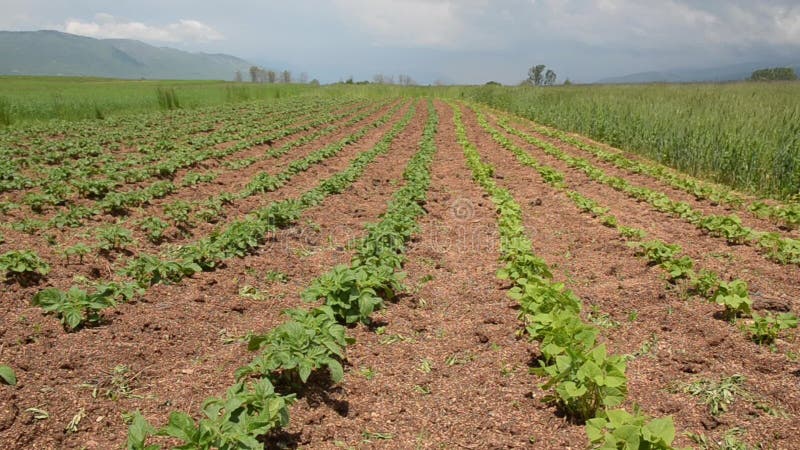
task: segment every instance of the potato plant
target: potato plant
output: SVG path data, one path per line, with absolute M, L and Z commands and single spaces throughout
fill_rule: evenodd
M 46 276 L 50 271 L 50 266 L 34 252 L 25 250 L 20 251 L 13 250 L 0 255 L 0 274 L 2 274 L 2 281 L 9 279 L 19 282 L 25 282 L 40 276 Z
M 492 170 L 481 158 L 474 144 L 469 141 L 459 107 L 453 107 L 457 140 L 461 146 L 474 179 L 486 192 L 498 210 L 498 224 L 501 237 L 501 254 L 506 266 L 498 275 L 511 281 L 514 285 L 508 294 L 522 305 L 520 316 L 533 339 L 539 340 L 543 355 L 538 373 L 548 378 L 543 387 L 554 389 L 544 400 L 558 405 L 570 418 L 587 421 L 587 432 L 594 443 L 610 442 L 614 444 L 606 448 L 618 448 L 614 431 L 616 426 L 605 421 L 607 408 L 622 404 L 626 395 L 625 358 L 618 355 L 608 355 L 603 345 L 595 345 L 598 330 L 590 325 L 583 324 L 580 317 L 581 301 L 561 285 L 551 281 L 552 276 L 544 263 L 533 254 L 532 245 L 526 234 L 519 205 L 508 190 L 498 186 L 491 175 Z M 659 419 L 656 437 L 642 426 L 634 427 L 626 426 L 620 440 L 625 443 L 624 437 L 634 433 L 659 443 L 658 448 L 671 449 L 674 433 L 670 434 L 667 429 L 673 427 L 671 417 Z M 519 267 L 530 264 L 530 268 Z

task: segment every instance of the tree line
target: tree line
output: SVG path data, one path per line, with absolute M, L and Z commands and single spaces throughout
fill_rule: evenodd
M 748 80 L 751 81 L 793 81 L 798 79 L 797 75 L 794 69 L 790 67 L 776 67 L 774 68 L 770 68 L 760 69 L 753 72 Z
M 320 84 L 315 78 L 309 82 L 308 73 L 302 72 L 295 77 L 290 70 L 276 71 L 255 66 L 251 66 L 248 71 L 249 77 L 249 81 L 253 83 L 282 83 L 286 84 L 295 83 L 305 84 L 309 83 L 314 84 Z M 244 82 L 244 75 L 240 70 L 235 72 L 235 82 Z

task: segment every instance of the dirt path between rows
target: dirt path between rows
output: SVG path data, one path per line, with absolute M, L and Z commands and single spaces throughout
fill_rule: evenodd
M 713 203 L 709 200 L 698 200 L 693 195 L 659 180 L 644 174 L 639 174 L 622 169 L 574 146 L 536 132 L 531 126 L 524 126 L 524 121 L 522 126 L 517 128 L 516 123 L 511 124 L 517 129 L 536 138 L 552 144 L 573 157 L 579 157 L 587 160 L 610 176 L 614 176 L 626 179 L 635 185 L 662 192 L 669 196 L 672 200 L 686 202 L 693 208 L 707 215 L 713 214 L 718 215 L 737 215 L 742 221 L 743 225 L 762 231 L 776 232 L 788 237 L 796 238 L 800 237 L 800 230 L 787 230 L 780 227 L 769 219 L 761 219 L 755 216 L 744 207 L 739 208 Z M 490 114 L 491 118 L 496 119 L 496 115 Z M 621 152 L 621 150 L 611 148 L 616 152 Z M 493 119 L 493 124 L 497 124 Z
M 17 408 L 16 418 L 8 429 L 0 432 L 0 441 L 14 442 L 17 448 L 72 448 L 103 449 L 120 447 L 128 430 L 120 414 L 138 409 L 156 424 L 166 423 L 167 414 L 175 409 L 197 414 L 205 397 L 221 394 L 233 381 L 234 370 L 254 357 L 237 339 L 250 331 L 263 332 L 284 321 L 281 311 L 287 308 L 304 306 L 298 295 L 312 279 L 336 264 L 348 262 L 350 254 L 343 249 L 348 240 L 358 235 L 366 223 L 376 220 L 399 183 L 406 162 L 416 151 L 426 117 L 424 104 L 419 104 L 413 122 L 396 139 L 389 152 L 377 158 L 344 194 L 329 196 L 322 204 L 306 212 L 299 225 L 277 233 L 273 241 L 248 258 L 230 260 L 224 269 L 199 274 L 176 285 L 152 287 L 139 303 L 121 305 L 111 313 L 111 324 L 66 335 L 53 317 L 42 317 L 36 307 L 6 317 L 14 324 L 3 336 L 3 357 L 27 362 L 18 374 L 23 382 L 11 397 L 1 399 Z M 87 380 L 108 378 L 106 374 L 121 363 L 139 376 L 130 383 L 137 397 L 114 400 L 100 396 L 93 400 L 90 388 L 78 387 Z M 347 162 L 328 160 L 311 181 L 316 182 L 342 169 Z M 65 435 L 62 428 L 82 408 L 87 416 L 78 433 Z M 38 403 L 52 415 L 47 421 L 35 421 L 23 410 Z M 240 296 L 241 289 L 246 286 L 255 287 L 265 297 L 261 300 Z M 286 275 L 287 283 L 270 283 L 265 276 L 271 270 Z M 356 146 L 363 152 L 378 139 L 366 139 Z M 18 340 L 24 341 L 32 334 L 33 340 L 22 345 L 12 343 Z M 25 313 L 31 319 L 25 323 L 16 323 Z
M 533 242 L 534 250 L 553 267 L 555 276 L 584 300 L 584 317 L 600 326 L 611 351 L 623 354 L 641 354 L 628 364 L 629 404 L 639 403 L 647 413 L 658 415 L 674 415 L 677 430 L 704 433 L 718 437 L 737 425 L 747 431 L 743 441 L 764 443 L 775 448 L 795 448 L 800 444 L 796 414 L 800 413 L 800 387 L 797 383 L 798 364 L 787 359 L 786 352 L 800 350 L 796 343 L 780 342 L 781 352 L 773 353 L 767 348 L 750 342 L 736 327 L 714 317 L 720 308 L 699 299 L 683 300 L 677 291 L 668 287 L 660 268 L 647 266 L 646 261 L 636 257 L 614 231 L 579 211 L 568 197 L 543 182 L 533 169 L 520 164 L 512 154 L 498 145 L 479 127 L 474 113 L 464 110 L 469 135 L 484 158 L 495 166 L 498 183 L 508 188 L 523 207 L 524 221 Z M 740 373 L 746 377 L 744 388 L 753 395 L 754 401 L 739 399 L 726 414 L 714 419 L 694 397 L 673 390 L 681 384 L 702 379 L 715 380 Z M 623 223 L 635 217 L 641 218 L 638 223 L 655 237 L 662 237 L 650 230 L 665 226 L 655 217 L 648 217 L 644 205 L 617 203 L 611 192 L 586 191 L 587 194 L 607 204 Z M 694 250 L 704 239 L 683 231 L 682 239 L 673 239 L 694 256 L 710 250 Z M 779 284 L 779 278 L 770 281 L 770 287 L 778 292 L 793 292 L 797 288 L 790 283 Z M 786 418 L 773 417 L 756 407 L 758 402 L 789 414 Z M 684 435 L 677 440 L 679 445 L 692 445 Z M 533 155 L 547 164 L 551 162 L 538 152 Z

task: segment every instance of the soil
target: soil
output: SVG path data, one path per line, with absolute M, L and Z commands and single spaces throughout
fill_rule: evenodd
M 250 256 L 232 259 L 216 271 L 200 273 L 177 284 L 152 286 L 142 299 L 106 311 L 103 324 L 67 334 L 55 318 L 28 304 L 31 297 L 44 286 L 68 287 L 75 276 L 110 277 L 124 260 L 123 254 L 67 264 L 41 237 L 4 230 L 0 253 L 15 249 L 32 249 L 52 264 L 52 272 L 29 287 L 6 281 L 0 294 L 0 362 L 16 369 L 18 386 L 0 386 L 0 447 L 11 449 L 108 449 L 124 447 L 127 430 L 125 415 L 139 409 L 152 424 L 165 424 L 170 411 L 186 411 L 196 416 L 205 398 L 222 395 L 232 383 L 234 371 L 252 358 L 241 338 L 251 332 L 263 333 L 284 321 L 283 309 L 305 306 L 299 295 L 314 278 L 351 258 L 348 242 L 364 234 L 364 226 L 379 219 L 394 192 L 402 186 L 404 166 L 417 150 L 427 118 L 426 101 L 418 100 L 413 121 L 344 193 L 330 196 L 320 205 L 306 211 L 297 225 L 278 232 Z M 347 331 L 357 341 L 347 349 L 345 380 L 332 386 L 316 378 L 291 408 L 290 428 L 268 439 L 269 448 L 559 448 L 583 449 L 588 444 L 583 425 L 570 422 L 544 401 L 543 379 L 529 373 L 539 346 L 521 335 L 516 302 L 506 296 L 509 285 L 494 276 L 500 265 L 497 214 L 491 201 L 473 180 L 456 137 L 451 107 L 435 100 L 439 123 L 431 181 L 420 231 L 407 246 L 407 292 L 374 316 L 371 326 L 355 325 Z M 602 339 L 615 354 L 629 354 L 627 409 L 639 405 L 647 414 L 674 416 L 678 446 L 694 445 L 685 432 L 704 434 L 716 441 L 737 427 L 741 441 L 779 449 L 800 448 L 800 389 L 796 330 L 777 341 L 774 350 L 751 342 L 738 327 L 718 318 L 721 307 L 688 295 L 682 287 L 667 282 L 661 269 L 647 265 L 614 231 L 578 209 L 564 193 L 549 186 L 482 130 L 473 111 L 461 106 L 468 136 L 485 161 L 494 165 L 497 184 L 508 189 L 522 207 L 524 223 L 535 252 L 549 264 L 555 276 L 584 301 L 583 317 L 601 328 Z M 606 205 L 622 224 L 646 229 L 649 236 L 680 245 L 698 266 L 748 281 L 758 310 L 798 311 L 800 268 L 770 263 L 752 247 L 729 245 L 592 180 L 516 137 L 508 137 L 533 156 L 565 173 L 567 186 Z M 406 104 L 388 122 L 274 192 L 241 200 L 226 210 L 224 224 L 272 201 L 295 197 L 345 166 L 359 153 L 369 150 L 406 111 Z M 197 200 L 226 191 L 235 192 L 257 171 L 277 172 L 291 162 L 352 132 L 358 125 L 321 138 L 282 157 L 223 175 L 214 183 L 180 191 L 175 197 Z M 697 398 L 684 392 L 685 384 L 742 374 L 744 381 L 729 410 L 715 417 Z M 646 177 L 634 176 L 595 160 L 580 150 L 557 142 L 564 151 L 587 158 L 608 172 L 689 202 L 707 214 L 725 212 L 722 207 L 695 200 Z M 216 225 L 198 225 L 189 236 L 178 236 L 157 247 L 139 236 L 130 253 L 155 252 L 208 235 Z M 62 246 L 82 240 L 74 230 L 57 237 Z M 134 213 L 137 218 L 161 214 L 157 204 Z M 765 230 L 773 225 L 749 217 L 746 223 Z M 66 431 L 69 422 L 79 416 L 75 431 Z M 105 216 L 85 229 L 113 219 Z

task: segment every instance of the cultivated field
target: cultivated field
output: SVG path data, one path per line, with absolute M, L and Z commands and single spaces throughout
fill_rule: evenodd
M 759 199 L 485 105 L 442 97 L 319 95 L 308 93 L 266 101 L 238 101 L 212 107 L 143 114 L 123 114 L 101 121 L 43 122 L 0 129 L 0 315 L 0 444 L 15 449 L 295 448 L 684 448 L 800 448 L 800 346 L 795 331 L 800 284 L 800 206 L 788 201 Z

